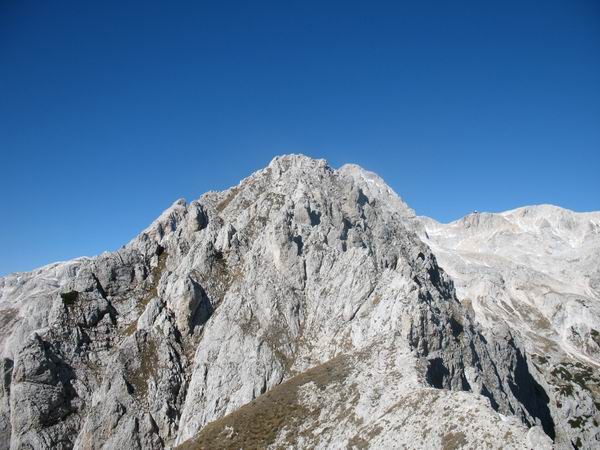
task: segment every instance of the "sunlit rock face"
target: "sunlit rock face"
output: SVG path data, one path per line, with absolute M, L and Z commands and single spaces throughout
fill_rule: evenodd
M 476 320 L 486 332 L 494 330 L 498 325 L 508 326 L 528 357 L 529 366 L 546 391 L 552 416 L 555 420 L 557 448 L 595 448 L 599 446 L 600 368 L 600 212 L 577 213 L 550 205 L 540 205 L 522 208 L 497 214 L 475 213 L 450 224 L 440 224 L 429 218 L 418 218 L 416 228 L 418 233 L 434 252 L 440 265 L 454 281 L 458 297 L 463 305 L 473 309 Z
M 47 266 L 30 273 L 0 277 L 0 354 L 4 377 L 0 394 L 0 448 L 270 448 L 553 448 L 592 448 L 598 445 L 598 292 L 600 288 L 598 215 L 581 215 L 558 209 L 529 208 L 499 215 L 469 217 L 448 226 L 417 216 L 378 176 L 351 164 L 335 170 L 324 161 L 291 154 L 278 158 L 228 191 L 208 193 L 189 204 L 179 199 L 141 234 L 117 252 Z

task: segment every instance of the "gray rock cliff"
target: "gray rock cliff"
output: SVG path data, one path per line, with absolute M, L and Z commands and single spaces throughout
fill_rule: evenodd
M 4 376 L 0 393 L 0 449 L 174 448 L 486 448 L 593 448 L 600 444 L 597 397 L 587 379 L 582 385 L 553 382 L 550 376 L 576 378 L 580 372 L 560 364 L 580 365 L 590 379 L 598 376 L 595 342 L 598 268 L 590 262 L 572 285 L 589 287 L 590 321 L 577 321 L 569 313 L 570 297 L 554 296 L 557 337 L 571 326 L 582 338 L 572 338 L 563 353 L 552 353 L 552 366 L 540 370 L 540 349 L 517 320 L 496 310 L 507 291 L 482 288 L 476 304 L 467 301 L 468 287 L 492 282 L 507 269 L 511 284 L 520 282 L 523 273 L 501 264 L 470 279 L 454 260 L 464 256 L 433 233 L 444 226 L 417 216 L 378 176 L 351 164 L 335 170 L 324 161 L 291 154 L 276 158 L 267 166 L 224 192 L 210 192 L 189 204 L 179 199 L 142 233 L 118 251 L 49 266 L 0 278 L 0 357 Z M 593 261 L 598 241 L 592 240 L 568 257 Z M 546 329 L 526 320 L 533 333 L 545 337 Z M 549 249 L 556 261 L 566 257 Z M 575 419 L 579 427 L 566 426 Z

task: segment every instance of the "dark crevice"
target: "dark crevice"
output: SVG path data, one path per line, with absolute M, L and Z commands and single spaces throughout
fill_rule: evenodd
M 531 416 L 539 419 L 546 434 L 554 440 L 555 436 L 555 427 L 549 407 L 549 398 L 544 389 L 535 379 L 530 373 L 525 356 L 517 348 L 516 363 L 514 370 L 514 379 L 507 381 L 512 392 L 517 399 L 526 409 Z
M 439 288 L 441 285 L 441 279 L 440 275 L 439 270 L 435 270 L 437 269 L 433 267 L 430 267 L 427 271 L 431 282 L 434 286 Z
M 2 373 L 3 378 L 2 380 L 4 391 L 8 397 L 10 394 L 10 390 L 12 375 L 13 368 L 14 364 L 13 360 L 7 358 L 3 358 L 0 364 L 0 368 L 2 368 L 3 374 Z
M 464 330 L 464 326 L 453 317 L 450 317 L 449 322 L 452 333 L 452 335 L 456 338 L 462 334 Z
M 96 286 L 96 288 L 102 297 L 106 299 L 107 298 L 107 294 L 105 290 L 100 282 L 98 278 L 95 274 L 92 274 L 92 276 L 95 282 Z
M 73 290 L 68 292 L 62 293 L 60 295 L 62 299 L 64 304 L 67 306 L 71 306 L 75 304 L 78 299 L 79 295 L 78 291 Z
M 362 207 L 366 204 L 370 203 L 369 202 L 369 198 L 363 193 L 362 189 L 359 188 L 358 191 L 358 196 L 357 203 Z
M 435 388 L 442 389 L 444 388 L 444 380 L 449 376 L 450 372 L 444 364 L 442 358 L 433 358 L 428 361 L 428 365 L 426 375 L 426 379 L 428 384 Z
M 192 279 L 191 280 L 194 291 L 194 295 L 198 300 L 197 306 L 190 319 L 190 328 L 193 329 L 199 325 L 204 325 L 212 315 L 214 311 L 213 303 L 204 289 L 199 283 Z
M 489 391 L 485 385 L 482 385 L 481 391 L 480 394 L 488 398 L 493 409 L 497 411 L 499 409 L 499 405 L 495 399 L 494 400 L 493 394 Z
M 311 222 L 311 226 L 315 226 L 320 224 L 321 222 L 321 213 L 317 211 L 310 210 L 309 213 L 310 220 Z
M 353 228 L 353 226 L 351 222 L 347 218 L 343 218 L 342 221 L 343 227 L 342 231 L 340 235 L 340 239 L 343 241 L 347 240 L 348 235 L 348 231 Z
M 292 239 L 297 245 L 297 255 L 302 255 L 303 253 L 303 248 L 304 246 L 302 236 L 296 236 Z

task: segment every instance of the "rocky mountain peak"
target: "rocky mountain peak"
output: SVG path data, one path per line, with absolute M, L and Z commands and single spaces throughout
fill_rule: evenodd
M 332 171 L 325 159 L 316 159 L 300 154 L 288 154 L 274 157 L 267 167 L 274 171 L 278 169 L 282 172 L 297 169 L 305 171 L 318 170 L 327 170 Z
M 28 275 L 0 279 L 0 308 L 4 313 L 2 342 L 5 383 L 0 399 L 0 448 L 162 448 L 180 445 L 184 448 L 231 448 L 282 447 L 303 448 L 419 446 L 430 449 L 457 446 L 520 448 L 549 448 L 552 438 L 562 443 L 578 438 L 585 443 L 594 442 L 589 419 L 578 436 L 563 430 L 569 416 L 553 404 L 554 397 L 519 331 L 509 327 L 487 327 L 477 302 L 470 306 L 453 280 L 438 264 L 437 249 L 445 263 L 448 252 L 433 237 L 451 235 L 462 240 L 456 223 L 447 231 L 433 220 L 421 220 L 380 177 L 353 164 L 333 169 L 326 162 L 299 155 L 275 157 L 270 164 L 224 192 L 209 192 L 189 203 L 179 199 L 143 232 L 119 251 L 44 269 Z M 595 415 L 592 405 L 585 414 Z

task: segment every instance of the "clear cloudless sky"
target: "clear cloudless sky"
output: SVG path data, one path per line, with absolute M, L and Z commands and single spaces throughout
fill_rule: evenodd
M 222 190 L 269 163 L 274 155 L 297 152 L 326 159 L 335 167 L 351 161 L 380 174 L 418 213 L 449 222 L 474 210 L 499 211 L 534 203 L 551 203 L 579 211 L 600 209 L 600 2 L 596 0 L 384 1 L 176 1 L 57 1 L 0 0 L 0 274 L 28 270 L 47 263 L 116 249 L 136 235 L 177 198 L 195 199 L 208 190 Z

